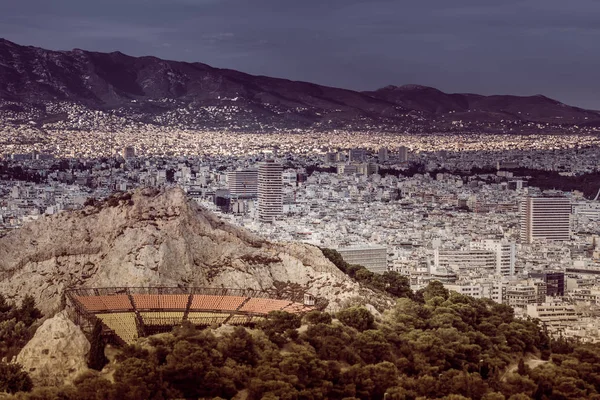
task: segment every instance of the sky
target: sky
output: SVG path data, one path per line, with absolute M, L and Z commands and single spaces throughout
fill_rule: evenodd
M 234 69 L 253 74 L 278 77 L 358 90 L 372 90 L 389 85 L 418 84 L 432 86 L 447 92 L 529 95 L 542 94 L 572 105 L 600 110 L 600 0 L 368 0 L 51 0 L 0 0 L 0 37 L 21 44 L 56 50 L 82 49 L 102 52 L 118 51 L 135 56 L 151 55 L 167 59 L 201 62 L 217 67 Z

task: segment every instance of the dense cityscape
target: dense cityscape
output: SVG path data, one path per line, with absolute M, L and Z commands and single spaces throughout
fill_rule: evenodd
M 493 137 L 486 142 L 459 136 L 413 137 L 349 134 L 332 135 L 299 133 L 285 136 L 258 135 L 234 136 L 220 135 L 177 136 L 183 141 L 170 149 L 169 156 L 158 157 L 144 138 L 120 148 L 113 147 L 98 158 L 82 151 L 79 157 L 64 158 L 23 146 L 20 153 L 5 153 L 0 173 L 0 225 L 4 234 L 42 216 L 85 207 L 114 194 L 142 187 L 180 186 L 193 199 L 223 219 L 276 242 L 301 242 L 338 250 L 348 263 L 363 265 L 373 272 L 396 271 L 409 278 L 412 289 L 419 290 L 432 280 L 439 280 L 449 289 L 478 298 L 488 298 L 514 307 L 518 316 L 539 318 L 551 331 L 583 341 L 600 341 L 598 317 L 600 294 L 600 203 L 598 199 L 598 137 L 571 138 L 563 136 Z M 540 179 L 540 174 L 554 174 L 548 179 Z M 550 223 L 548 232 L 538 227 Z M 549 198 L 550 207 L 539 202 Z M 582 177 L 591 176 L 591 185 Z

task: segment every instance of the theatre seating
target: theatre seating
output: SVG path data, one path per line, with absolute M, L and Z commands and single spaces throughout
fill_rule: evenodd
M 130 343 L 138 337 L 135 313 L 131 312 L 125 313 L 104 313 L 96 314 L 97 317 L 101 319 L 103 323 L 125 342 Z

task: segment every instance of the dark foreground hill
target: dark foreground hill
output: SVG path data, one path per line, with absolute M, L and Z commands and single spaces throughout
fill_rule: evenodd
M 413 85 L 396 87 L 390 86 L 372 92 L 361 92 L 262 76 L 255 76 L 232 70 L 215 68 L 205 64 L 163 60 L 155 57 L 132 57 L 119 52 L 101 53 L 81 50 L 55 51 L 20 45 L 0 39 L 0 117 L 8 124 L 30 124 L 48 128 L 84 128 L 89 125 L 85 120 L 97 117 L 94 113 L 86 113 L 81 110 L 104 112 L 110 126 L 143 123 L 199 129 L 222 128 L 244 131 L 305 128 L 322 130 L 349 129 L 425 132 L 464 131 L 491 132 L 521 132 L 537 131 L 536 123 L 550 124 L 557 131 L 566 131 L 574 125 L 595 125 L 600 123 L 600 113 L 569 106 L 543 96 L 486 96 L 471 94 L 447 94 L 433 88 Z

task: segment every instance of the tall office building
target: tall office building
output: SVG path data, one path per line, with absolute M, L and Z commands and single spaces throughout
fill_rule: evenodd
M 362 148 L 353 148 L 348 151 L 348 161 L 351 162 L 361 162 L 365 161 L 366 157 L 366 150 Z
M 125 146 L 122 153 L 123 158 L 127 160 L 127 159 L 134 158 L 135 156 L 135 148 L 132 146 Z
M 404 146 L 401 146 L 398 150 L 398 161 L 401 162 L 406 162 L 408 159 L 408 148 Z
M 388 149 L 385 147 L 380 147 L 378 151 L 378 161 L 381 163 L 389 160 L 389 156 Z
M 542 280 L 547 285 L 546 292 L 547 296 L 557 297 L 561 297 L 565 295 L 565 271 L 537 271 L 535 272 L 530 272 L 529 275 L 530 278 L 537 278 Z
M 556 241 L 566 241 L 570 239 L 571 227 L 571 204 L 570 199 L 563 197 L 539 197 L 529 196 L 524 198 L 521 204 L 520 233 L 520 238 L 523 243 L 531 243 L 539 240 Z
M 241 198 L 252 198 L 257 196 L 258 192 L 258 169 L 245 169 L 241 170 L 231 171 L 227 173 L 228 188 L 229 188 L 231 195 Z
M 283 213 L 283 181 L 282 177 L 283 169 L 282 165 L 277 163 L 273 160 L 268 160 L 259 164 L 258 171 L 258 214 L 260 222 L 272 222 L 275 218 Z
M 335 152 L 329 152 L 324 155 L 324 162 L 327 164 L 335 164 L 337 157 L 337 153 Z

